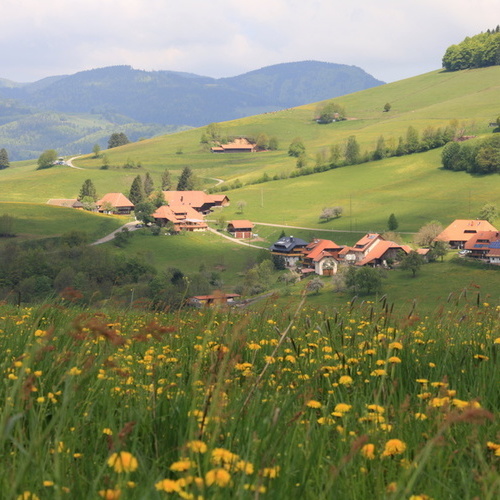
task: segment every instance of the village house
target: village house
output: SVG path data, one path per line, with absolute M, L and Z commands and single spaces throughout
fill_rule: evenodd
M 130 214 L 133 209 L 134 209 L 134 205 L 126 196 L 121 193 L 107 193 L 104 197 L 97 201 L 97 210 L 101 213 L 126 214 Z
M 227 229 L 228 232 L 231 233 L 234 238 L 239 239 L 250 238 L 253 236 L 253 232 L 254 224 L 248 220 L 233 220 L 228 222 Z
M 229 198 L 223 194 L 208 194 L 203 191 L 163 191 L 163 195 L 167 205 L 190 207 L 201 213 L 206 214 L 208 213 L 217 207 L 225 207 L 230 205 Z
M 234 304 L 236 299 L 241 296 L 238 294 L 234 294 L 218 292 L 214 292 L 213 294 L 207 295 L 202 295 L 190 297 L 188 300 L 188 304 L 197 307 L 201 307 L 205 306 L 207 307 L 227 305 Z
M 208 227 L 204 220 L 203 214 L 188 206 L 163 205 L 156 210 L 152 215 L 156 224 L 162 227 L 171 222 L 175 231 L 178 232 L 183 230 L 191 232 L 198 231 L 205 231 Z
M 271 254 L 280 256 L 284 258 L 286 266 L 291 267 L 295 266 L 304 256 L 304 250 L 308 243 L 303 240 L 292 236 L 284 236 L 274 243 L 270 248 Z
M 343 248 L 330 240 L 319 239 L 315 239 L 305 247 L 304 252 L 302 273 L 305 274 L 313 271 L 316 274 L 322 276 L 330 276 L 337 273 L 339 258 L 339 253 Z
M 475 258 L 489 263 L 496 264 L 500 264 L 500 232 L 496 231 L 481 231 L 472 236 L 465 244 L 464 249 L 468 252 L 467 257 Z
M 51 199 L 47 201 L 47 204 L 55 206 L 59 206 L 67 208 L 83 209 L 83 204 L 77 199 Z
M 448 243 L 453 248 L 463 249 L 467 241 L 471 239 L 476 234 L 483 231 L 498 231 L 492 224 L 485 220 L 455 220 L 438 235 L 433 241 L 443 241 Z
M 386 240 L 378 233 L 369 233 L 362 238 L 352 247 L 344 247 L 339 253 L 339 257 L 349 264 L 360 266 L 368 265 L 373 266 L 388 266 L 391 261 L 397 260 L 398 256 L 402 251 L 406 254 L 410 253 L 412 249 L 406 245 L 400 245 L 394 242 Z
M 224 144 L 220 144 L 211 148 L 212 153 L 237 153 L 256 152 L 257 148 L 256 144 L 251 142 L 247 139 L 243 137 L 239 137 L 228 143 Z

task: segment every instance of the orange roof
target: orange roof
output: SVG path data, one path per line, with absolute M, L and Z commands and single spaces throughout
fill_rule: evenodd
M 374 260 L 382 258 L 387 251 L 391 249 L 400 249 L 408 253 L 412 249 L 406 245 L 402 246 L 391 241 L 381 240 L 376 245 L 363 259 L 356 264 L 360 266 L 366 265 Z
M 234 139 L 232 142 L 225 144 L 221 144 L 217 146 L 212 147 L 211 150 L 214 151 L 237 150 L 247 151 L 248 150 L 253 150 L 255 147 L 255 143 L 251 143 L 247 138 L 242 137 Z
M 486 220 L 455 220 L 436 237 L 434 241 L 444 241 L 448 242 L 453 241 L 467 241 L 475 234 L 481 231 L 498 231 L 495 227 Z
M 313 260 L 319 260 L 325 256 L 333 256 L 332 252 L 340 251 L 341 247 L 332 241 L 330 240 L 318 239 L 320 240 L 315 240 L 305 248 L 310 251 L 304 257 Z
M 471 250 L 483 247 L 487 247 L 492 241 L 500 240 L 500 232 L 496 231 L 481 231 L 471 236 L 471 237 L 465 244 L 464 249 Z
M 166 201 L 170 205 L 184 205 L 191 206 L 194 208 L 199 208 L 203 206 L 206 202 L 206 193 L 202 191 L 164 191 L 163 193 Z
M 180 206 L 182 207 L 162 205 L 151 215 L 155 218 L 160 219 L 167 219 L 175 224 L 179 224 L 188 220 L 198 222 L 203 222 L 203 215 L 192 208 L 188 206 Z
M 254 225 L 251 221 L 247 220 L 231 220 L 233 221 L 228 221 L 228 225 L 232 225 L 235 229 L 243 229 L 252 228 L 255 226 Z
M 377 239 L 383 239 L 381 235 L 377 233 L 368 233 L 356 243 L 352 249 L 352 250 L 357 251 L 362 251 L 367 246 Z
M 114 207 L 128 207 L 133 208 L 134 204 L 124 195 L 121 193 L 108 193 L 96 203 L 101 207 L 105 202 L 110 203 Z

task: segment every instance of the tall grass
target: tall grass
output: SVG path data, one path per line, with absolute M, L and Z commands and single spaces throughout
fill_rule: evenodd
M 496 498 L 500 490 L 498 467 L 500 444 L 498 375 L 499 309 L 491 305 L 445 310 L 432 317 L 395 319 L 384 301 L 378 304 L 350 305 L 335 311 L 299 307 L 291 311 L 270 304 L 261 314 L 231 310 L 180 311 L 164 315 L 136 312 L 79 310 L 59 302 L 25 310 L 0 306 L 0 345 L 3 352 L 1 397 L 5 403 L 0 413 L 0 487 L 3 499 L 20 498 L 165 498 L 169 492 L 180 498 L 408 498 L 413 494 L 437 498 Z

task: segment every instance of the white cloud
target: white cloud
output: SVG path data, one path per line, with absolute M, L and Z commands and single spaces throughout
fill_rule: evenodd
M 2 0 L 2 30 L 0 34 L 0 77 L 28 81 L 46 76 L 117 64 L 129 64 L 140 69 L 166 69 L 191 72 L 216 77 L 233 75 L 271 64 L 309 59 L 357 65 L 379 78 L 387 81 L 411 76 L 440 67 L 442 55 L 447 46 L 489 28 L 499 6 L 499 0 L 360 0 L 354 3 L 343 0 L 257 0 L 247 3 L 238 0 L 225 0 L 168 2 L 164 0 L 71 0 Z

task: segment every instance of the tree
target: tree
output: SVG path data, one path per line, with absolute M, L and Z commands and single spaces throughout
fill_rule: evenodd
M 391 213 L 388 220 L 387 226 L 389 231 L 395 231 L 398 229 L 399 225 L 395 215 L 393 214 L 395 213 Z
M 45 150 L 39 157 L 37 161 L 38 165 L 38 169 L 43 169 L 48 168 L 53 166 L 58 157 L 58 156 L 57 152 L 53 149 L 48 149 L 50 150 Z
M 91 198 L 94 202 L 96 202 L 98 198 L 96 189 L 91 179 L 86 179 L 88 180 L 85 180 L 80 190 L 80 195 L 79 193 L 78 200 L 81 201 L 85 198 L 87 197 Z
M 389 112 L 391 108 L 391 104 L 387 102 L 384 106 L 383 111 L 385 112 Z
M 300 156 L 304 154 L 306 149 L 302 141 L 299 137 L 295 137 L 292 141 L 289 146 L 288 153 L 289 156 L 298 158 Z
M 109 149 L 121 146 L 129 143 L 130 142 L 127 136 L 122 132 L 116 133 L 116 132 L 111 134 L 110 138 L 108 140 L 108 149 Z
M 481 207 L 478 217 L 481 220 L 486 220 L 492 224 L 498 217 L 499 216 L 498 209 L 496 205 L 492 203 L 487 203 Z
M 448 252 L 449 248 L 449 244 L 444 241 L 436 241 L 432 246 L 432 247 L 428 255 L 430 261 L 431 260 L 436 260 L 440 258 L 442 262 L 444 258 Z
M 324 284 L 320 277 L 315 277 L 309 281 L 307 285 L 307 290 L 313 292 L 314 294 L 318 294 L 320 290 L 324 287 Z
M 123 227 L 119 232 L 115 233 L 115 235 L 113 241 L 114 245 L 115 245 L 119 247 L 123 247 L 127 245 L 130 241 L 132 234 L 127 227 Z
M 143 186 L 146 197 L 148 197 L 153 193 L 154 189 L 154 182 L 149 172 L 146 172 L 144 181 Z
M 317 122 L 323 124 L 333 123 L 331 122 L 345 120 L 346 114 L 345 109 L 340 105 L 334 102 L 330 102 L 319 109 L 318 113 Z
M 95 200 L 91 197 L 90 196 L 86 196 L 78 200 L 82 203 L 84 210 L 91 211 L 95 211 L 97 207 Z
M 243 214 L 245 208 L 247 204 L 247 202 L 243 200 L 239 200 L 236 204 L 238 211 L 239 214 Z
M 375 150 L 373 154 L 373 159 L 375 160 L 379 160 L 385 158 L 387 155 L 387 148 L 385 144 L 385 140 L 383 136 L 380 136 L 377 141 L 376 149 Z
M 274 151 L 278 149 L 279 145 L 278 139 L 274 136 L 271 136 L 269 140 L 269 144 L 268 146 L 269 150 Z
M 304 167 L 307 166 L 307 158 L 305 154 L 302 154 L 298 156 L 296 161 L 296 165 L 299 169 Z
M 421 266 L 424 264 L 424 260 L 422 256 L 415 251 L 411 251 L 411 252 L 404 256 L 402 260 L 400 265 L 401 269 L 411 271 L 412 273 L 412 277 L 415 277 L 417 272 L 419 271 Z
M 172 185 L 172 182 L 171 175 L 168 169 L 165 169 L 161 177 L 161 188 L 163 191 L 167 191 L 171 189 Z
M 129 194 L 129 200 L 135 205 L 140 203 L 144 200 L 145 196 L 142 180 L 140 175 L 137 175 L 134 179 L 131 186 Z
M 210 140 L 214 142 L 220 141 L 222 138 L 222 130 L 220 124 L 216 123 L 211 123 L 207 126 L 207 130 L 206 132 Z
M 100 153 L 101 149 L 99 144 L 95 143 L 92 150 L 93 153 L 93 157 L 95 158 L 99 158 L 100 157 Z
M 177 187 L 177 191 L 190 191 L 194 189 L 195 185 L 195 180 L 194 175 L 190 167 L 186 166 L 182 171 L 178 181 Z
M 342 215 L 343 209 L 343 207 L 338 206 L 336 207 L 330 207 L 324 208 L 322 212 L 319 217 L 320 219 L 324 219 L 328 221 L 332 218 L 338 218 Z
M 9 157 L 7 152 L 5 148 L 1 148 L 3 149 L 0 149 L 0 169 L 4 169 L 9 167 L 10 165 Z
M 345 285 L 350 289 L 356 293 L 367 294 L 377 293 L 381 291 L 382 287 L 382 277 L 380 272 L 376 269 L 371 267 L 365 266 L 357 269 L 355 266 L 349 266 L 345 276 Z
M 344 154 L 345 158 L 346 165 L 353 165 L 358 163 L 360 159 L 360 147 L 357 141 L 355 136 L 350 136 L 347 141 Z
M 405 146 L 405 153 L 409 154 L 417 152 L 419 148 L 419 136 L 417 130 L 413 126 L 409 126 L 407 130 Z
M 157 208 L 158 208 L 166 204 L 165 198 L 162 190 L 157 190 L 152 200 L 153 205 Z
M 420 229 L 414 237 L 414 243 L 421 247 L 429 247 L 436 237 L 443 231 L 443 227 L 439 221 L 431 221 L 420 228 Z
M 143 201 L 135 205 L 134 210 L 136 219 L 141 221 L 146 224 L 147 223 L 154 223 L 155 221 L 152 215 L 155 211 L 156 207 L 151 201 Z
M 264 133 L 260 133 L 257 138 L 256 143 L 256 147 L 260 150 L 265 150 L 269 148 L 269 137 Z

